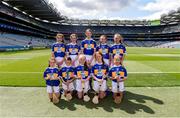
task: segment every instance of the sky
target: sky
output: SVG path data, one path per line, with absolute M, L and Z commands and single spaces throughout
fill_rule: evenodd
M 106 19 L 111 20 L 144 20 L 142 19 L 151 20 L 160 19 L 161 14 L 166 14 L 170 11 L 173 10 L 177 10 L 180 6 L 180 0 L 49 0 L 49 2 L 53 4 L 58 10 L 61 14 L 62 15 L 69 17 L 67 18 L 80 19 L 95 19 L 102 20 Z

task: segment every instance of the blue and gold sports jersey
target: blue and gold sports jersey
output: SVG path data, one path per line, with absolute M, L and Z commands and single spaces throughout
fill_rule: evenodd
M 59 76 L 58 73 L 58 68 L 55 67 L 55 68 L 48 67 L 45 71 L 44 74 L 44 78 L 49 77 L 53 77 L 54 75 L 55 78 Z M 59 80 L 46 80 L 46 85 L 53 86 L 59 86 L 60 82 Z
M 126 77 L 127 77 L 127 73 L 126 69 L 122 66 L 121 65 L 119 66 L 113 66 L 109 71 L 109 75 L 108 76 L 113 78 L 112 82 L 113 81 L 116 82 L 118 81 L 114 78 L 117 76 L 120 76 L 121 78 Z
M 65 82 L 68 80 L 69 80 L 73 79 L 74 75 L 74 68 L 70 66 L 68 66 L 70 67 L 66 66 L 62 68 L 61 69 L 59 72 L 59 77 L 60 75 Z
M 109 59 L 110 47 L 106 44 L 99 44 L 101 45 L 97 46 L 96 51 L 100 51 L 98 52 L 102 53 L 104 59 Z
M 78 66 L 77 66 L 75 70 L 75 75 L 76 73 L 77 78 L 87 79 L 88 75 L 89 77 L 91 73 L 91 70 L 87 68 L 85 71 L 84 66 L 80 65 Z
M 81 48 L 83 49 L 83 53 L 86 55 L 93 55 L 94 53 L 94 49 L 96 49 L 96 42 L 92 39 L 84 39 L 81 43 Z
M 70 53 L 68 54 L 71 55 L 78 55 L 78 54 L 80 50 L 80 46 L 76 44 L 70 43 L 66 45 L 66 52 Z
M 99 64 L 95 64 L 92 68 L 92 72 L 96 78 L 101 79 L 103 78 L 103 76 L 108 74 L 108 66 L 107 65 Z
M 60 43 L 56 42 L 58 43 L 54 43 L 52 47 L 52 51 L 54 52 L 55 57 L 64 57 L 65 56 L 66 46 L 64 43 Z
M 113 56 L 113 57 L 117 54 L 121 56 L 121 57 L 126 53 L 126 49 L 124 45 L 120 44 L 113 44 L 110 49 L 110 51 Z

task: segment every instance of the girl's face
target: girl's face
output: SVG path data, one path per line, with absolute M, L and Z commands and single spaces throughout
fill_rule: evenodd
M 86 60 L 86 59 L 84 55 L 80 55 L 79 59 L 79 63 L 82 65 L 84 65 L 84 64 Z
M 72 61 L 71 60 L 67 60 L 67 58 L 65 62 L 67 66 L 71 66 L 72 65 Z
M 63 41 L 63 37 L 61 36 L 56 36 L 56 41 L 58 42 L 62 42 Z
M 116 43 L 120 43 L 120 39 L 121 40 L 119 36 L 115 35 L 114 36 L 114 42 Z
M 97 62 L 100 63 L 102 63 L 102 58 L 101 54 L 97 53 L 96 53 L 95 57 Z
M 50 67 L 55 67 L 55 60 L 52 60 L 52 58 L 49 62 Z
M 114 59 L 114 64 L 117 66 L 121 64 L 120 56 L 115 56 Z
M 102 43 L 106 43 L 107 39 L 103 36 L 100 37 L 100 42 Z
M 76 43 L 77 39 L 74 35 L 72 38 L 71 36 L 71 42 Z
M 92 34 L 92 32 L 88 31 L 86 31 L 85 34 L 87 38 L 91 38 Z

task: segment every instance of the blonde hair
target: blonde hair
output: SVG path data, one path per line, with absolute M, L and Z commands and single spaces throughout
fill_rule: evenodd
M 107 39 L 107 36 L 105 35 L 101 35 L 100 38 L 103 37 L 106 39 Z
M 123 39 L 122 35 L 121 35 L 118 33 L 114 34 L 115 37 L 116 35 L 119 39 L 120 37 L 120 43 L 123 43 Z

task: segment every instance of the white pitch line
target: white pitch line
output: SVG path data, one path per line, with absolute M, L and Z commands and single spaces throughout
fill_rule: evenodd
M 180 72 L 127 72 L 130 74 L 152 74 L 150 73 L 155 74 L 153 73 L 158 74 L 165 74 L 163 73 L 167 74 L 171 74 L 176 73 L 174 74 L 179 73 L 180 73 Z M 12 74 L 10 73 L 15 74 L 21 74 L 19 73 L 28 74 L 35 74 L 44 73 L 42 72 L 0 72 L 1 73 L 7 73 Z
M 180 72 L 128 72 L 128 73 L 137 74 L 147 74 L 145 73 L 149 74 L 154 73 L 159 74 L 163 73 L 161 74 L 166 73 L 168 73 L 166 74 L 171 73 L 169 74 L 174 73 L 180 73 Z
M 26 58 L 16 57 L 6 58 L 8 57 L 4 58 L 0 58 L 0 60 L 22 60 L 29 59 L 31 58 Z

